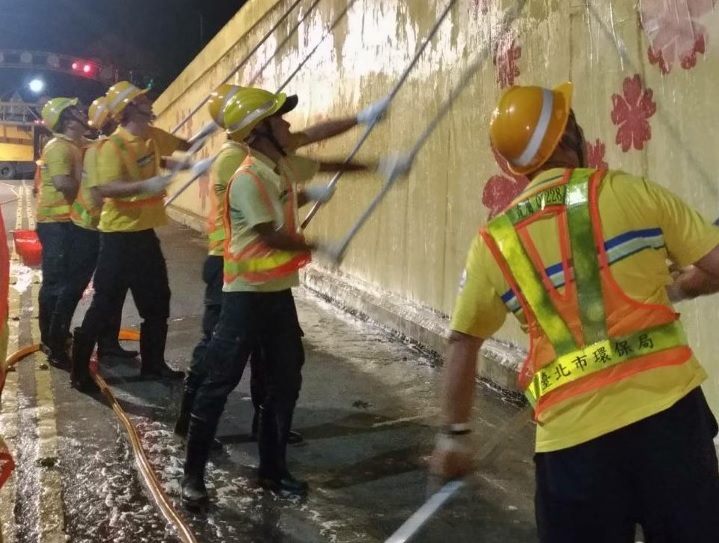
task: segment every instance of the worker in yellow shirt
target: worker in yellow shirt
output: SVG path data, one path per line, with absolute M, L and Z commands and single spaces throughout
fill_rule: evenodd
M 95 294 L 81 326 L 74 331 L 72 376 L 73 385 L 80 389 L 87 389 L 93 386 L 88 370 L 89 359 L 98 337 L 105 335 L 112 325 L 113 310 L 121 304 L 129 287 L 141 318 L 140 354 L 142 362 L 141 374 L 146 377 L 179 378 L 184 374 L 169 368 L 164 359 L 170 296 L 166 264 L 155 229 L 167 223 L 163 199 L 171 177 L 161 174 L 163 156 L 190 148 L 187 142 L 152 126 L 153 115 L 152 104 L 144 91 L 123 80 L 110 88 L 106 94 L 111 114 L 119 121 L 119 126 L 97 152 L 97 185 L 91 189 L 95 201 L 104 199 L 98 227 L 101 233 L 100 250 L 94 277 Z
M 78 190 L 82 169 L 84 134 L 86 130 L 86 120 L 78 105 L 78 98 L 59 97 L 48 100 L 41 113 L 45 126 L 53 133 L 53 137 L 44 147 L 41 158 L 41 179 L 37 207 L 37 233 L 43 247 L 42 256 L 42 283 L 39 293 L 39 326 L 42 344 L 47 352 L 50 362 L 55 365 L 63 365 L 62 354 L 65 348 L 64 340 L 60 352 L 51 349 L 49 333 L 53 316 L 58 298 L 67 280 L 67 259 L 70 248 L 70 232 L 71 228 L 70 209 Z
M 532 182 L 505 210 L 482 229 L 470 248 L 461 289 L 454 309 L 445 374 L 444 405 L 447 428 L 440 436 L 430 465 L 433 472 L 449 479 L 469 472 L 471 461 L 470 423 L 477 353 L 484 340 L 499 330 L 507 313 L 513 313 L 530 335 L 530 349 L 518 381 L 533 408 L 536 422 L 536 516 L 540 542 L 633 542 L 636 523 L 641 525 L 647 541 L 693 542 L 710 540 L 719 530 L 719 473 L 713 440 L 718 427 L 699 386 L 707 377 L 689 346 L 673 301 L 719 290 L 719 231 L 672 193 L 646 179 L 615 170 L 604 171 L 586 168 L 584 137 L 571 109 L 572 85 L 568 82 L 554 90 L 537 87 L 511 87 L 501 98 L 490 123 L 491 143 L 516 173 L 529 176 Z M 693 263 L 672 283 L 667 260 L 683 268 Z
M 227 184 L 249 153 L 248 145 L 237 137 L 244 132 L 231 133 L 228 129 L 228 136 L 213 164 L 210 174 L 212 204 L 208 219 L 209 254 L 203 265 L 202 276 L 205 283 L 204 310 L 202 325 L 203 336 L 193 351 L 192 360 L 185 382 L 185 388 L 175 429 L 176 435 L 186 436 L 193 401 L 199 386 L 206 372 L 203 363 L 205 351 L 220 315 L 223 282 L 222 273 L 225 236 L 224 217 L 224 203 Z M 279 170 L 285 174 L 292 184 L 304 183 L 322 171 L 356 171 L 367 167 L 356 163 L 347 164 L 323 161 L 317 161 L 293 154 L 298 148 L 343 134 L 360 123 L 367 124 L 380 117 L 387 106 L 387 100 L 381 100 L 362 111 L 356 116 L 325 121 L 291 134 L 290 142 L 278 164 Z M 261 366 L 262 351 L 257 348 L 250 357 L 251 373 L 251 392 L 255 413 L 252 424 L 252 437 L 257 437 L 258 413 L 264 396 Z M 213 121 L 226 130 L 223 115 L 223 109 L 243 87 L 223 83 L 213 92 L 208 103 L 208 110 Z M 298 100 L 297 95 L 289 95 L 277 115 L 282 115 L 296 108 Z M 302 435 L 291 430 L 287 442 L 296 443 L 302 441 Z
M 259 344 L 263 356 L 261 365 L 266 391 L 260 413 L 258 440 L 260 463 L 258 474 L 260 484 L 273 490 L 301 494 L 307 491 L 306 483 L 294 478 L 286 467 L 286 447 L 295 405 L 301 385 L 301 369 L 304 359 L 300 328 L 291 289 L 299 284 L 298 270 L 309 262 L 313 251 L 320 251 L 337 258 L 332 248 L 306 241 L 298 231 L 297 207 L 311 200 L 327 201 L 333 192 L 326 186 L 308 187 L 298 193 L 286 170 L 280 165 L 291 140 L 290 125 L 281 117 L 287 96 L 254 88 L 242 88 L 223 108 L 224 127 L 240 141 L 246 140 L 250 152 L 232 178 L 226 191 L 225 220 L 224 280 L 221 313 L 203 360 L 207 374 L 200 386 L 193 404 L 187 439 L 185 474 L 182 483 L 182 501 L 189 508 L 202 507 L 208 499 L 204 481 L 204 471 L 217 426 L 228 396 L 239 382 L 248 359 Z
M 93 200 L 91 189 L 97 185 L 97 151 L 108 139 L 102 135 L 85 149 L 82 176 L 77 196 L 72 204 L 70 213 L 71 223 L 69 235 L 71 249 L 67 254 L 68 270 L 67 279 L 56 304 L 50 328 L 49 339 L 51 351 L 57 355 L 58 362 L 64 367 L 70 368 L 70 360 L 65 347 L 71 321 L 78 304 L 93 275 L 96 266 L 100 242 L 98 227 L 102 202 Z M 99 357 L 111 356 L 129 358 L 137 356 L 137 351 L 127 351 L 120 346 L 118 336 L 121 324 L 122 304 L 119 304 L 112 313 L 113 324 L 99 341 Z M 109 135 L 117 128 L 117 122 L 111 117 L 105 96 L 95 100 L 88 108 L 89 126 Z

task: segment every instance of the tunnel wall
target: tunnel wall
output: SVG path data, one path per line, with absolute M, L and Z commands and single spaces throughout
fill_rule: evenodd
M 638 2 L 533 0 L 526 3 L 507 31 L 501 31 L 499 19 L 516 2 L 486 0 L 459 0 L 396 98 L 385 122 L 377 128 L 359 154 L 359 160 L 374 163 L 383 152 L 408 148 L 430 120 L 475 56 L 486 52 L 489 57 L 419 155 L 409 178 L 395 186 L 353 243 L 340 272 L 314 266 L 306 276 L 309 283 L 328 292 L 351 292 L 343 302 L 362 297 L 365 304 L 381 307 L 389 325 L 416 336 L 424 329 L 439 337 L 452 308 L 467 249 L 479 226 L 512 199 L 528 180 L 511 174 L 490 150 L 487 134 L 488 119 L 502 89 L 514 84 L 554 85 L 570 78 L 576 84 L 574 108 L 587 136 L 590 163 L 639 173 L 673 189 L 712 220 L 719 214 L 717 131 L 719 111 L 715 85 L 719 72 L 719 16 L 712 0 L 645 0 Z M 384 95 L 398 78 L 446 3 L 441 1 L 357 0 L 286 88 L 300 97 L 300 106 L 287 117 L 296 129 L 327 118 L 349 115 Z M 156 102 L 159 127 L 172 128 L 237 65 L 289 8 L 293 1 L 251 0 L 198 56 Z M 229 82 L 277 88 L 321 38 L 346 5 L 346 0 L 302 0 L 271 36 Z M 334 199 L 317 216 L 307 231 L 311 238 L 339 240 L 380 187 L 382 181 L 373 174 L 345 176 Z M 692 344 L 711 376 L 706 388 L 715 412 L 719 406 L 719 337 L 715 332 L 715 298 L 681 304 Z M 177 200 L 173 215 L 198 227 L 209 208 L 207 178 Z M 507 323 L 491 347 L 505 364 L 516 365 L 525 339 L 516 325 Z M 342 159 L 362 132 L 357 129 L 346 135 L 302 151 L 314 157 Z M 210 119 L 204 107 L 179 132 L 187 136 Z M 214 153 L 223 140 L 220 134 L 203 152 Z

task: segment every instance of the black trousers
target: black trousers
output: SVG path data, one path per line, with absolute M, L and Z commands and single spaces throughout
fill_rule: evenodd
M 263 412 L 270 413 L 274 420 L 273 426 L 278 434 L 271 451 L 260 449 L 260 465 L 276 465 L 275 458 L 283 459 L 294 410 L 301 386 L 301 369 L 304 362 L 304 352 L 301 339 L 301 331 L 292 294 L 290 289 L 278 292 L 224 292 L 220 317 L 206 351 L 204 361 L 207 374 L 199 388 L 192 410 L 192 417 L 198 419 L 214 432 L 229 395 L 239 383 L 248 360 L 258 342 L 262 347 L 264 357 L 258 369 L 265 384 L 265 392 L 262 403 Z
M 717 433 L 717 423 L 708 406 L 701 390 L 697 388 L 667 410 L 616 431 L 580 445 L 563 450 L 536 455 L 536 513 L 539 536 L 542 543 L 633 543 L 636 523 L 642 526 L 646 543 L 694 543 L 716 541 L 719 533 L 719 472 L 713 438 Z
M 95 293 L 90 307 L 84 317 L 82 327 L 83 333 L 95 341 L 111 332 L 112 320 L 108 316 L 113 315 L 117 307 L 122 307 L 128 288 L 132 294 L 135 304 L 142 319 L 140 348 L 143 365 L 164 363 L 164 350 L 167 332 L 167 321 L 169 314 L 170 292 L 166 264 L 158 238 L 152 229 L 136 232 L 100 233 L 100 248 L 94 280 Z
M 39 326 L 42 344 L 48 345 L 51 320 L 59 297 L 66 283 L 68 275 L 68 263 L 67 258 L 70 251 L 70 230 L 73 225 L 69 222 L 55 222 L 51 223 L 37 223 L 36 230 L 42 246 L 42 262 L 41 266 L 43 278 L 38 297 L 39 313 Z
M 60 340 L 64 342 L 77 306 L 95 271 L 98 258 L 101 234 L 97 231 L 83 228 L 71 223 L 68 234 L 70 248 L 66 256 L 67 274 L 64 285 L 57 299 L 52 319 L 51 328 L 60 336 Z M 123 306 L 125 297 L 123 294 L 122 302 L 109 314 L 104 317 L 111 322 L 106 336 L 100 338 L 101 349 L 105 347 L 112 347 L 117 346 Z
M 205 284 L 204 305 L 204 311 L 202 321 L 202 337 L 193 350 L 191 364 L 186 379 L 185 385 L 190 394 L 195 394 L 207 374 L 205 359 L 205 354 L 216 326 L 219 321 L 222 306 L 223 268 L 223 256 L 208 255 L 203 265 L 202 277 Z M 251 393 L 252 401 L 256 411 L 261 406 L 264 395 L 264 384 L 262 378 L 263 372 L 261 368 L 262 360 L 262 350 L 259 345 L 254 348 L 250 357 L 251 375 Z

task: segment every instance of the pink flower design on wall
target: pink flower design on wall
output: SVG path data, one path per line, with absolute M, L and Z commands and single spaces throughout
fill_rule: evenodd
M 529 179 L 525 176 L 516 174 L 510 171 L 507 161 L 502 157 L 492 148 L 493 153 L 496 161 L 504 175 L 495 175 L 490 178 L 485 185 L 482 196 L 482 203 L 489 211 L 489 217 L 490 219 L 505 209 L 522 191 L 529 183 Z
M 594 143 L 587 141 L 585 148 L 587 163 L 588 167 L 599 169 L 607 169 L 609 164 L 604 160 L 605 156 L 606 146 L 604 142 L 597 138 Z
M 479 14 L 485 15 L 489 12 L 490 4 L 490 0 L 473 0 L 474 10 L 474 15 L 476 19 Z
M 707 38 L 707 29 L 698 22 L 702 17 L 714 9 L 716 0 L 642 0 L 640 4 L 640 13 L 642 26 L 650 44 L 648 51 L 648 57 L 651 64 L 657 65 L 663 74 L 668 74 L 676 62 L 684 69 L 692 69 L 696 64 L 698 54 L 704 54 Z
M 653 91 L 645 87 L 638 73 L 633 76 L 625 78 L 623 84 L 623 91 L 621 95 L 617 94 L 612 95 L 613 107 L 611 113 L 611 120 L 618 128 L 616 138 L 616 143 L 621 146 L 623 152 L 629 151 L 632 147 L 637 150 L 642 150 L 645 143 L 651 139 L 651 127 L 648 119 L 656 113 L 656 104 L 653 100 Z
M 502 89 L 514 85 L 515 79 L 520 75 L 520 71 L 517 62 L 521 56 L 522 48 L 516 45 L 516 41 L 509 33 L 499 40 L 493 62 L 497 69 L 497 81 Z

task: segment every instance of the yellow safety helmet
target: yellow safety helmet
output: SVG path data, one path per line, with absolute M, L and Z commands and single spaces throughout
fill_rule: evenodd
M 283 93 L 274 93 L 258 88 L 239 88 L 222 109 L 222 126 L 226 129 L 227 133 L 237 139 L 244 139 L 252 130 L 258 124 L 263 120 L 273 115 L 287 113 L 296 107 L 298 99 L 296 95 L 287 96 Z
M 511 170 L 518 174 L 527 174 L 536 170 L 549 159 L 562 137 L 570 114 L 573 86 L 572 82 L 566 82 L 551 90 L 536 86 L 513 86 L 502 95 L 490 121 L 490 139 L 493 146 L 500 155 L 506 159 Z
M 88 124 L 92 127 L 99 130 L 102 129 L 110 118 L 110 111 L 108 105 L 107 96 L 101 96 L 94 100 L 89 107 L 88 112 Z
M 41 116 L 45 125 L 50 131 L 54 132 L 60 119 L 62 112 L 68 108 L 77 106 L 80 101 L 76 98 L 57 97 L 49 100 L 47 102 L 42 109 Z
M 136 98 L 146 93 L 150 89 L 141 89 L 127 81 L 120 81 L 114 85 L 107 91 L 106 96 L 109 110 L 112 116 L 118 119 L 123 110 Z
M 218 125 L 223 128 L 227 128 L 224 125 L 223 110 L 225 106 L 235 95 L 238 90 L 245 88 L 240 86 L 224 83 L 212 92 L 208 101 L 208 110 L 212 120 Z

